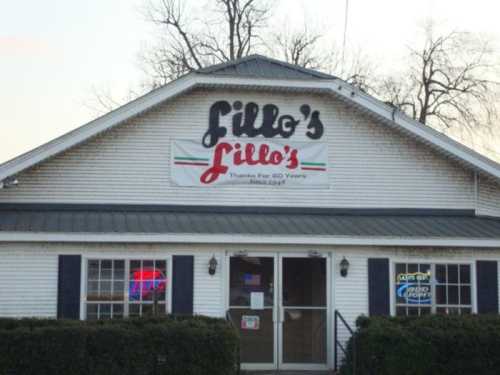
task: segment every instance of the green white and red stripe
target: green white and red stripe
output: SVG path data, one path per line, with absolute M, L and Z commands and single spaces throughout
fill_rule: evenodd
M 301 162 L 301 170 L 308 171 L 326 171 L 326 163 L 312 162 Z
M 209 159 L 207 158 L 193 157 L 185 157 L 183 156 L 177 157 L 178 156 L 174 157 L 174 164 L 176 165 L 191 166 L 208 166 L 209 164 Z

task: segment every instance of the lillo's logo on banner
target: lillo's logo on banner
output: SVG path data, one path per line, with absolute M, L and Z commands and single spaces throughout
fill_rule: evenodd
M 227 184 L 244 184 L 286 186 L 328 186 L 327 169 L 328 152 L 325 143 L 313 142 L 323 137 L 324 127 L 320 118 L 320 112 L 305 104 L 299 108 L 300 115 L 294 116 L 287 114 L 280 115 L 280 109 L 275 104 L 266 104 L 261 109 L 256 103 L 250 102 L 245 105 L 240 101 L 235 101 L 232 105 L 226 101 L 218 101 L 211 106 L 209 113 L 209 121 L 208 128 L 202 138 L 201 143 L 184 140 L 174 140 L 172 149 L 173 155 L 172 177 L 175 183 L 182 186 L 201 186 Z M 293 142 L 289 140 L 296 132 L 303 122 L 305 135 L 312 142 Z M 259 136 L 261 140 L 252 141 Z M 233 133 L 229 134 L 229 128 Z

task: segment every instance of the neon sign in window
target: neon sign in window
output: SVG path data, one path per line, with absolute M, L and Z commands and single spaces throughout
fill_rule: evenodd
M 131 270 L 131 275 L 129 287 L 129 297 L 131 301 L 148 300 L 153 300 L 155 292 L 158 298 L 165 294 L 166 286 L 166 277 L 160 270 L 153 268 L 138 268 L 140 269 Z
M 431 275 L 430 270 L 426 272 L 401 273 L 397 275 L 397 297 L 405 300 L 407 304 L 431 304 L 432 296 L 430 280 L 431 282 Z

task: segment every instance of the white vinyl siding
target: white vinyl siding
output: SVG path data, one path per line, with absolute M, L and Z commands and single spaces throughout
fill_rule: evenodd
M 215 317 L 225 317 L 224 305 L 224 284 L 223 286 L 225 268 L 223 254 L 216 252 L 213 253 L 207 252 L 195 254 L 194 265 L 194 314 Z M 208 274 L 208 263 L 214 254 L 218 263 L 216 272 L 213 276 Z
M 500 216 L 500 183 L 496 183 L 491 180 L 484 177 L 480 177 L 478 183 L 479 187 L 478 198 L 478 214 L 488 216 Z
M 338 207 L 362 207 L 457 208 L 474 209 L 473 174 L 411 138 L 380 124 L 329 96 L 244 91 L 240 92 L 227 91 L 199 90 L 175 99 L 61 154 L 18 176 L 19 187 L 0 191 L 0 202 L 162 204 L 244 205 Z M 278 187 L 251 186 L 190 188 L 175 186 L 170 180 L 170 147 L 172 139 L 188 139 L 200 141 L 207 128 L 209 107 L 216 101 L 221 99 L 254 101 L 260 105 L 271 103 L 278 105 L 281 114 L 290 114 L 302 118 L 298 108 L 306 102 L 314 109 L 320 110 L 326 133 L 320 141 L 329 144 L 330 188 L 301 188 L 285 189 Z M 305 125 L 302 121 L 290 141 L 310 141 L 305 135 Z
M 30 317 L 38 317 L 55 318 L 57 315 L 57 297 L 58 259 L 57 255 L 47 254 L 40 254 L 35 247 L 32 252 L 7 252 L 0 251 L 0 317 L 9 317 L 13 318 Z

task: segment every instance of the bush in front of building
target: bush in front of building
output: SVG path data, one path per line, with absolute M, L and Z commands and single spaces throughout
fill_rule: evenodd
M 356 375 L 363 375 L 439 375 L 455 375 L 460 374 L 491 375 L 500 373 L 500 316 L 452 316 L 432 315 L 434 316 L 395 318 L 384 317 L 358 318 L 356 332 L 348 344 L 348 354 L 344 359 L 341 375 L 353 374 L 353 344 L 355 344 Z
M 0 374 L 17 375 L 52 375 L 56 374 L 81 375 L 222 375 L 235 373 L 238 354 L 238 336 L 234 328 L 224 320 L 198 317 L 184 318 L 168 318 L 132 319 L 117 321 L 84 322 L 28 319 L 17 320 L 0 319 Z

